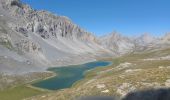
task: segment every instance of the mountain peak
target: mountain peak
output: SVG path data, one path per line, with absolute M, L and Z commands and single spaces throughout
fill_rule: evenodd
M 96 56 L 100 56 L 104 54 L 106 55 L 110 54 L 110 51 L 104 48 L 98 44 L 97 38 L 77 25 L 72 22 L 68 17 L 55 15 L 47 11 L 42 10 L 38 11 L 33 9 L 28 5 L 24 4 L 19 0 L 0 0 L 0 7 L 3 9 L 0 9 L 0 14 L 3 16 L 0 16 L 0 53 L 2 48 L 2 52 L 0 56 L 4 56 L 8 55 L 8 58 L 13 59 L 17 63 L 23 63 L 21 65 L 16 67 L 26 68 L 24 66 L 30 66 L 25 64 L 28 60 L 32 65 L 36 67 L 43 66 L 43 67 L 50 66 L 61 66 L 65 65 L 72 64 L 82 63 L 90 61 L 94 61 Z M 8 68 L 10 67 L 7 63 L 5 69 L 11 72 Z M 5 49 L 10 49 L 9 51 Z M 22 59 L 22 61 L 19 60 Z

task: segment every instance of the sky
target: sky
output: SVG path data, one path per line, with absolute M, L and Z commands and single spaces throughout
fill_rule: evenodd
M 166 33 L 170 31 L 170 0 L 20 0 L 28 4 L 33 8 L 37 10 L 46 10 L 56 14 L 56 15 L 60 15 L 69 17 L 73 22 L 89 32 L 91 32 L 97 36 L 101 36 L 115 31 L 127 36 L 137 36 L 144 33 L 149 33 L 155 36 L 161 36 Z

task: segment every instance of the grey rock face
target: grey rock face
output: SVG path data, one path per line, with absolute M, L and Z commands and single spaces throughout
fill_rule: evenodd
M 133 51 L 134 46 L 134 42 L 130 38 L 122 36 L 119 34 L 115 32 L 113 33 L 112 33 L 108 35 L 101 38 L 100 41 L 101 45 L 102 45 L 106 48 L 110 50 L 116 54 L 117 55 L 122 55 Z
M 162 37 L 156 38 L 154 37 L 149 34 L 144 34 L 138 37 L 132 37 L 134 38 L 126 37 L 125 37 L 118 33 L 114 32 L 110 34 L 100 38 L 100 44 L 105 48 L 111 50 L 114 54 L 119 56 L 124 54 L 131 53 L 139 52 L 148 51 L 166 48 L 170 47 L 170 37 L 169 39 L 170 35 L 168 33 L 164 36 L 161 38 Z
M 27 40 L 21 40 L 20 42 L 16 43 L 17 49 L 22 50 L 24 52 L 32 52 L 32 53 L 36 52 L 40 52 L 41 50 L 40 46 L 39 45 Z
M 90 33 L 85 31 L 75 24 L 68 18 L 63 16 L 54 15 L 49 12 L 45 11 L 38 11 L 34 10 L 29 6 L 19 1 L 21 0 L 0 0 L 0 47 L 1 45 L 0 52 L 3 60 L 3 56 L 9 56 L 3 61 L 3 66 L 7 66 L 4 68 L 0 68 L 4 71 L 8 72 L 12 71 L 10 65 L 4 62 L 12 62 L 16 64 L 13 64 L 14 68 L 23 67 L 23 69 L 30 69 L 30 71 L 37 70 L 37 68 L 44 69 L 50 66 L 60 66 L 72 64 L 77 64 L 86 62 L 90 61 L 94 61 L 96 56 L 104 55 L 109 53 L 110 51 L 105 49 L 97 43 L 98 39 Z M 26 63 L 24 63 L 30 61 L 29 65 Z M 28 67 L 30 65 L 36 67 Z M 20 58 L 25 59 L 20 61 Z M 7 49 L 8 51 L 4 51 Z M 9 54 L 10 51 L 10 56 Z

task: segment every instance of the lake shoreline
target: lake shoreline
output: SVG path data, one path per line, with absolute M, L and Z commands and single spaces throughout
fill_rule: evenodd
M 71 86 L 65 88 L 67 88 L 72 88 L 70 87 L 74 86 L 74 84 L 82 80 L 86 77 L 86 72 L 92 70 L 93 70 L 98 67 L 106 67 L 112 65 L 112 62 L 110 61 L 104 61 L 106 60 L 102 61 L 101 60 L 99 61 L 90 62 L 83 64 L 79 65 L 75 65 L 75 66 L 76 67 L 74 68 L 78 68 L 87 64 L 95 63 L 104 62 L 102 63 L 107 63 L 107 65 L 101 66 L 97 66 L 93 68 L 93 67 L 88 70 L 84 71 L 83 71 L 82 75 L 83 74 L 82 76 L 83 77 L 73 82 Z M 45 79 L 34 82 L 28 86 L 35 89 L 41 90 L 44 89 L 42 90 L 52 91 L 56 91 L 64 89 L 66 89 L 64 88 L 60 89 L 55 89 L 53 90 L 45 88 L 45 89 L 40 87 L 34 86 L 34 83 L 37 84 L 35 83 L 46 81 L 49 79 L 57 77 L 57 75 L 56 74 L 58 74 L 52 71 L 49 72 L 53 72 L 55 74 L 53 76 L 48 77 Z M 56 67 L 50 68 L 47 70 L 49 71 L 49 69 L 54 69 L 52 68 L 56 69 L 55 68 L 57 69 L 62 68 L 67 68 L 65 69 L 70 68 L 69 66 L 63 66 L 61 67 Z M 72 67 L 73 66 L 74 66 L 73 64 L 71 67 Z

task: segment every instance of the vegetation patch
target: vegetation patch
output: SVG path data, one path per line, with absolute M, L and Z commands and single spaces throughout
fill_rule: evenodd
M 154 51 L 140 53 L 130 54 L 120 57 L 108 59 L 106 59 L 111 61 L 114 63 L 110 66 L 106 67 L 99 67 L 94 69 L 87 72 L 86 73 L 86 77 L 82 80 L 79 81 L 74 84 L 72 88 L 57 91 L 52 93 L 48 93 L 47 95 L 44 94 L 40 96 L 33 97 L 34 99 L 39 100 L 45 100 L 49 99 L 56 100 L 73 100 L 76 98 L 83 96 L 96 96 L 94 95 L 101 96 L 113 96 L 113 95 L 121 97 L 125 95 L 129 92 L 139 90 L 154 88 L 166 87 L 170 87 L 170 61 L 168 60 L 154 60 L 150 61 L 142 60 L 149 58 L 162 57 L 166 56 L 170 54 L 170 49 L 166 49 L 162 50 Z M 32 99 L 27 99 L 30 100 Z
M 2 91 L 0 91 L 0 99 L 3 100 L 21 100 L 25 98 L 31 97 L 32 96 L 36 96 L 37 95 L 46 93 L 47 92 L 36 90 L 37 89 L 32 89 L 23 85 L 22 86 L 14 87 L 15 88 L 10 88 L 6 90 Z

